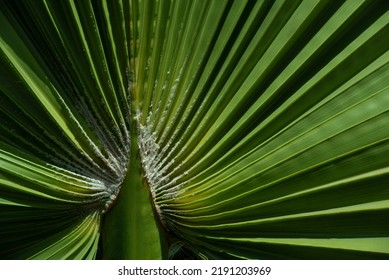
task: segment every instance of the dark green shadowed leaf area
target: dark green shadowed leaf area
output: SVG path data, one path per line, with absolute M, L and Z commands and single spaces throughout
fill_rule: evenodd
M 68 0 L 0 1 L 0 259 L 389 259 L 389 35 L 389 4 L 385 1 L 310 1 L 204 1 Z

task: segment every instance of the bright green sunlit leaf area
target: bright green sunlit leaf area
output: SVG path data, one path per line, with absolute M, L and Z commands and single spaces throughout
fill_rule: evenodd
M 25 1 L 0 0 L 0 259 L 389 259 L 389 1 L 246 0 L 114 0 L 49 0 Z

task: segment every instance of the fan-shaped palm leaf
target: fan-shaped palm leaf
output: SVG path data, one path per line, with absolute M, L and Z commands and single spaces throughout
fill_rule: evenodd
M 101 258 L 167 258 L 166 247 L 173 242 L 171 254 L 183 248 L 202 258 L 351 258 L 389 258 L 389 115 L 389 26 L 388 4 L 383 1 L 70 1 L 3 1 L 0 5 L 0 198 L 0 258 L 95 258 L 99 246 Z

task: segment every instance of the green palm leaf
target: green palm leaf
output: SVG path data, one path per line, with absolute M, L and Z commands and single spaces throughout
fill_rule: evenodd
M 188 256 L 201 258 L 322 259 L 376 259 L 389 257 L 389 105 L 389 11 L 384 1 L 84 1 L 3 1 L 0 5 L 0 214 L 0 258 L 75 259 L 111 258 L 148 259 L 169 257 L 165 249 L 170 245 L 170 257 Z

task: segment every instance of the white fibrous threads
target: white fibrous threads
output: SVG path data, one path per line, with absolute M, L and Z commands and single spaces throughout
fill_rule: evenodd
M 110 136 L 106 138 L 100 138 L 100 143 L 104 145 L 101 147 L 94 146 L 94 153 L 97 157 L 99 162 L 100 171 L 94 177 L 104 185 L 104 191 L 102 194 L 103 198 L 100 200 L 104 203 L 101 205 L 102 213 L 107 212 L 116 199 L 120 191 L 123 182 L 126 176 L 130 153 L 130 135 L 125 124 L 123 122 L 120 126 L 124 132 L 121 134 L 117 127 L 113 128 L 113 132 L 121 138 L 117 139 L 117 144 L 109 139 L 115 139 L 115 135 L 109 134 L 112 132 L 106 131 L 104 135 Z
M 141 117 L 140 112 L 137 112 L 135 119 L 137 123 L 137 128 L 138 144 L 141 160 L 141 162 L 153 201 L 155 209 L 160 218 L 161 222 L 163 222 L 163 214 L 157 202 L 157 194 L 164 193 L 163 198 L 174 199 L 178 192 L 178 188 L 172 188 L 171 186 L 176 184 L 176 181 L 180 176 L 178 178 L 173 176 L 173 179 L 168 169 L 174 164 L 174 159 L 167 163 L 165 160 L 161 159 L 161 148 L 157 141 L 157 137 L 152 130 L 152 125 L 142 125 L 140 122 Z M 179 167 L 179 165 L 175 168 Z
M 88 202 L 93 210 L 99 209 L 100 213 L 105 213 L 112 205 L 119 193 L 123 182 L 127 173 L 127 169 L 129 158 L 129 148 L 123 148 L 123 150 L 114 154 L 110 151 L 104 149 L 104 154 L 98 147 L 93 146 L 100 151 L 97 153 L 99 157 L 94 159 L 82 151 L 80 158 L 87 158 L 90 162 L 80 165 L 79 163 L 73 167 L 70 162 L 61 161 L 56 164 L 47 163 L 45 167 L 53 173 L 59 182 L 66 182 L 66 184 L 59 184 L 58 188 L 63 188 L 66 193 L 68 189 L 79 190 L 75 196 L 82 197 L 84 202 Z M 94 160 L 99 159 L 99 164 Z
M 115 168 L 115 175 L 116 175 L 114 180 L 112 180 L 104 182 L 105 186 L 105 191 L 106 195 L 105 200 L 106 201 L 102 212 L 104 213 L 109 209 L 116 199 L 120 191 L 123 182 L 127 173 L 128 159 L 128 157 L 122 157 L 116 158 L 111 155 L 108 159 L 108 164 L 109 164 L 111 168 Z
M 164 174 L 157 165 L 157 158 L 159 153 L 160 147 L 157 143 L 156 138 L 152 131 L 151 127 L 142 125 L 140 122 L 141 113 L 138 111 L 135 117 L 137 123 L 138 145 L 141 159 L 141 163 L 144 171 L 146 179 L 149 185 L 151 194 L 154 202 L 155 202 L 156 194 L 156 190 L 169 178 L 164 178 Z M 156 211 L 161 214 L 158 206 L 154 203 Z

